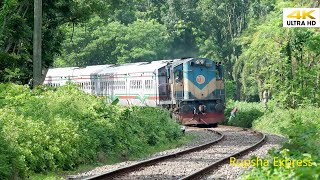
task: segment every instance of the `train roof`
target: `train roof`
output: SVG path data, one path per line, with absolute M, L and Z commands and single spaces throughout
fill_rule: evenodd
M 189 61 L 195 58 L 182 58 L 180 59 L 176 59 L 172 62 L 173 66 L 177 66 L 181 64 Z
M 50 77 L 59 76 L 69 76 L 74 69 L 79 68 L 77 67 L 66 67 L 64 68 L 59 68 L 49 69 L 46 75 L 46 77 L 52 76 Z
M 159 60 L 161 61 L 143 62 L 132 63 L 117 65 L 111 66 L 107 68 L 106 68 L 98 74 L 123 74 L 132 73 L 149 72 L 153 72 L 156 70 L 165 66 L 170 62 L 173 60 Z
M 107 68 L 113 65 L 93 65 L 95 66 L 90 66 L 82 67 L 74 69 L 74 71 L 69 75 L 74 76 L 82 76 L 97 75 L 102 71 Z
M 113 74 L 111 75 L 120 74 L 138 73 L 145 72 L 155 72 L 156 70 L 161 68 L 169 64 L 172 64 L 173 66 L 177 66 L 185 62 L 189 61 L 194 58 L 181 58 L 183 59 L 178 59 L 160 60 L 149 62 L 141 62 L 131 63 L 116 65 L 109 65 L 111 64 L 103 65 L 98 65 L 82 67 L 73 67 L 59 68 L 49 69 L 47 74 L 46 77 L 50 77 L 56 76 L 61 77 L 66 76 L 81 76 L 100 75 Z

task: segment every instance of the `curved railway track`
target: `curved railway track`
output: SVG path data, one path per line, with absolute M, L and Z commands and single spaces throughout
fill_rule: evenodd
M 94 176 L 85 179 L 196 179 L 205 177 L 208 172 L 220 165 L 227 162 L 230 157 L 237 157 L 243 155 L 247 152 L 257 147 L 263 143 L 265 139 L 265 135 L 259 132 L 257 132 L 240 128 L 226 127 L 222 128 L 230 128 L 224 131 L 207 129 L 220 135 L 218 139 L 202 145 L 191 148 L 178 152 L 142 161 L 135 164 L 110 171 Z

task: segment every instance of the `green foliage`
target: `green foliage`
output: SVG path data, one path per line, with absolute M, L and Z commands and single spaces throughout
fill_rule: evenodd
M 63 54 L 59 56 L 56 62 L 56 66 L 81 66 L 103 64 L 117 64 L 140 61 L 148 61 L 156 59 L 160 57 L 165 57 L 168 50 L 169 42 L 167 36 L 166 27 L 154 21 L 145 21 L 139 20 L 127 25 L 122 24 L 118 22 L 114 22 L 108 23 L 98 17 L 93 17 L 86 25 L 76 26 L 74 31 L 71 31 L 70 27 L 66 26 L 65 28 L 68 32 L 67 36 L 72 38 L 65 40 Z
M 124 107 L 111 105 L 107 105 L 104 101 L 81 91 L 75 86 L 66 86 L 56 89 L 44 86 L 35 89 L 31 91 L 28 87 L 11 84 L 0 84 L 0 131 L 1 151 L 0 160 L 1 158 L 0 175 L 1 179 L 12 177 L 24 177 L 31 172 L 43 172 L 57 170 L 69 170 L 74 168 L 81 164 L 96 162 L 109 162 L 115 159 L 121 159 L 125 160 L 129 158 L 138 156 L 152 148 L 168 143 L 177 141 L 182 135 L 178 125 L 169 118 L 169 113 L 161 109 L 137 107 Z
M 305 105 L 309 105 L 319 107 L 319 95 L 320 93 L 318 81 L 320 77 L 319 54 L 319 50 L 318 46 L 320 33 L 311 28 L 279 28 L 282 24 L 282 8 L 295 6 L 300 7 L 310 2 L 275 1 L 278 4 L 273 4 L 274 8 L 269 14 L 260 19 L 252 21 L 249 27 L 240 37 L 236 39 L 237 44 L 242 44 L 242 52 L 238 60 L 233 67 L 234 78 L 241 83 L 242 99 L 247 101 L 254 96 L 259 96 L 261 101 L 263 90 L 268 90 L 270 95 L 282 105 L 291 108 L 296 108 Z M 254 24 L 257 22 L 261 24 Z
M 226 95 L 226 99 L 229 100 L 235 99 L 236 93 L 236 87 L 234 82 L 229 80 L 225 80 L 225 87 Z
M 272 111 L 267 113 L 262 117 L 258 119 L 253 123 L 253 127 L 257 129 L 262 129 L 267 131 L 270 132 L 281 134 L 281 130 L 282 128 L 289 129 L 290 124 L 295 124 L 299 125 L 299 123 L 308 124 L 315 123 L 319 121 L 320 120 L 318 114 L 319 116 L 320 111 L 318 108 L 312 107 L 308 107 L 296 109 L 282 109 L 275 107 L 274 107 Z
M 249 128 L 252 127 L 252 122 L 263 115 L 264 114 L 264 110 L 261 104 L 257 103 L 253 103 L 241 102 L 229 100 L 227 103 L 227 107 L 225 111 L 225 117 L 229 119 L 229 120 L 224 123 L 226 124 L 241 127 Z M 231 112 L 236 106 L 238 110 L 235 116 L 235 117 L 228 118 L 231 116 Z
M 276 108 L 272 111 L 267 113 L 252 124 L 255 129 L 263 130 L 272 133 L 276 133 L 284 135 L 289 139 L 283 146 L 281 150 L 276 150 L 269 152 L 269 162 L 272 162 L 273 157 L 278 157 L 279 159 L 298 160 L 308 160 L 313 164 L 310 166 L 301 167 L 297 166 L 287 166 L 285 167 L 273 166 L 272 163 L 267 167 L 258 167 L 243 176 L 243 179 L 316 179 L 320 179 L 320 151 L 319 147 L 320 139 L 319 133 L 320 125 L 320 119 L 319 117 L 320 109 L 313 107 L 308 107 L 304 108 L 284 110 Z
M 28 0 L 2 0 L 0 4 L 0 63 L 5 66 L 0 66 L 0 73 L 2 76 L 2 70 L 6 68 L 11 77 L 4 80 L 0 77 L 0 82 L 13 82 L 25 84 L 27 83 L 32 75 L 32 47 L 33 41 L 32 37 L 34 21 L 34 13 L 33 9 L 34 1 Z M 42 17 L 42 69 L 52 66 L 55 55 L 60 54 L 62 42 L 65 37 L 65 33 L 61 30 L 60 26 L 69 23 L 74 24 L 82 22 L 90 18 L 94 12 L 98 13 L 102 11 L 110 13 L 116 8 L 120 6 L 121 1 L 100 1 L 98 2 L 94 0 L 67 0 L 65 1 L 59 0 L 42 1 L 43 16 Z M 14 56 L 18 60 L 18 65 L 16 65 L 9 60 Z M 5 56 L 9 58 L 2 58 Z
M 240 179 L 247 180 L 253 180 L 257 179 L 266 180 L 272 179 L 271 180 L 283 179 L 302 180 L 308 179 L 309 180 L 316 180 L 320 178 L 319 173 L 320 171 L 319 160 L 315 159 L 315 157 L 310 155 L 311 154 L 293 153 L 288 149 L 285 148 L 281 150 L 274 150 L 269 152 L 270 156 L 266 159 L 269 161 L 269 166 L 266 167 L 262 166 L 255 168 L 248 173 L 244 174 Z M 288 160 L 297 162 L 298 161 L 304 161 L 310 164 L 312 166 L 298 166 L 296 165 L 292 166 L 286 165 L 288 166 L 279 166 L 278 163 L 275 167 L 273 164 L 273 158 L 275 157 L 282 160 Z
M 232 65 L 237 59 L 241 52 L 240 46 L 234 42 L 235 38 L 239 36 L 246 27 L 249 21 L 246 16 L 253 16 L 257 18 L 264 15 L 273 9 L 273 6 L 269 6 L 269 1 L 249 1 L 245 2 L 240 0 L 232 1 L 219 1 L 197 0 L 183 1 L 185 0 L 169 1 L 160 1 L 135 0 L 123 2 L 122 9 L 118 9 L 112 14 L 108 14 L 98 13 L 87 22 L 73 26 L 63 26 L 64 31 L 68 32 L 68 38 L 64 42 L 64 51 L 61 56 L 57 56 L 55 63 L 56 66 L 69 66 L 110 63 L 118 63 L 171 58 L 192 57 L 199 56 L 211 58 L 215 60 L 224 62 L 226 67 L 226 77 L 231 78 L 232 72 Z
M 13 55 L 9 55 L 5 53 L 0 53 L 0 82 L 12 82 L 16 83 L 21 84 L 24 82 L 28 82 L 29 77 L 30 78 L 29 74 L 29 70 L 31 67 L 31 62 L 25 61 L 24 60 L 21 56 Z

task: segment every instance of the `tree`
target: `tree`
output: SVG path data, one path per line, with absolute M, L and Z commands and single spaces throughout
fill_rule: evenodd
M 306 104 L 319 106 L 319 73 L 320 69 L 319 65 L 320 61 L 319 54 L 319 32 L 313 29 L 296 29 L 282 28 L 282 20 L 281 15 L 283 7 L 277 6 L 275 10 L 265 17 L 265 21 L 261 25 L 257 26 L 253 29 L 249 29 L 237 40 L 242 46 L 243 51 L 234 67 L 234 78 L 241 80 L 242 90 L 242 99 L 247 100 L 256 94 L 261 98 L 263 90 L 267 89 L 274 99 L 278 100 L 283 106 L 295 108 Z M 281 5 L 287 6 L 285 3 Z
M 4 64 L 11 65 L 11 63 L 4 62 L 11 58 L 18 59 L 19 62 L 22 62 L 18 68 L 24 74 L 19 74 L 20 78 L 16 78 L 16 82 L 26 84 L 31 77 L 32 71 L 32 40 L 33 18 L 33 1 L 29 0 L 5 0 L 0 2 L 0 52 L 3 53 L 0 60 Z M 99 1 L 91 0 L 87 1 L 81 0 L 69 0 L 65 1 L 59 0 L 53 0 L 51 1 L 43 1 L 43 15 L 42 38 L 42 49 L 43 47 L 42 56 L 42 66 L 47 67 L 52 66 L 55 55 L 60 53 L 61 49 L 61 45 L 65 34 L 60 27 L 62 25 L 67 23 L 76 24 L 84 21 L 90 18 L 90 16 L 96 12 L 99 13 L 103 11 L 106 12 L 111 12 L 119 6 L 121 6 L 122 1 Z M 7 75 L 7 72 L 15 72 L 16 66 L 8 66 L 1 69 L 8 69 L 8 71 L 2 71 L 3 75 Z
M 127 25 L 122 24 L 118 22 L 107 23 L 99 17 L 97 16 L 88 21 L 90 22 L 76 27 L 74 32 L 71 31 L 70 27 L 65 26 L 65 30 L 69 30 L 68 35 L 71 36 L 71 33 L 73 38 L 65 41 L 64 46 L 65 51 L 63 53 L 58 59 L 56 63 L 57 66 L 80 66 L 104 64 L 117 64 L 141 61 L 150 61 L 156 59 L 162 59 L 166 57 L 168 51 L 169 41 L 168 36 L 166 31 L 166 27 L 152 20 L 150 21 L 139 20 Z

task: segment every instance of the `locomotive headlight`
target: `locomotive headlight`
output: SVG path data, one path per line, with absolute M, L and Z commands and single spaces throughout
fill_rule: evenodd
M 200 59 L 200 64 L 204 65 L 203 64 L 205 63 L 203 59 L 201 61 Z
M 200 64 L 200 60 L 196 60 L 196 64 Z

